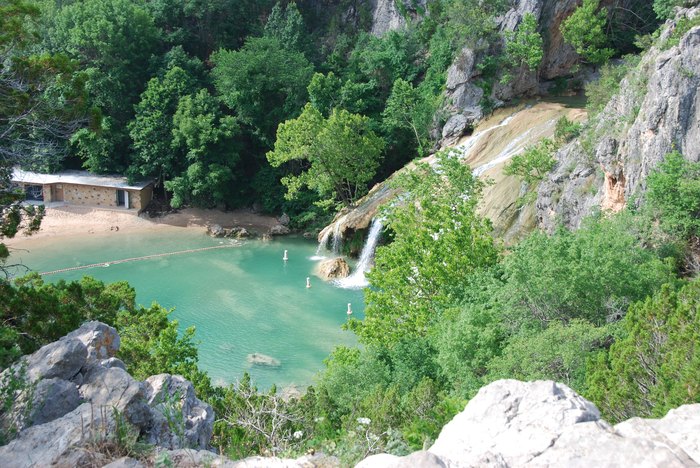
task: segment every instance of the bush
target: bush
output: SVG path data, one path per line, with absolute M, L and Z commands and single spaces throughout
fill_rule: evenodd
M 622 337 L 607 351 L 602 351 L 591 364 L 593 368 L 587 379 L 588 389 L 586 396 L 596 403 L 608 420 L 619 421 L 632 417 L 661 417 L 670 409 L 684 404 L 700 402 L 700 307 L 700 281 L 696 280 L 676 292 L 671 284 L 667 285 L 654 296 L 630 307 L 623 323 Z

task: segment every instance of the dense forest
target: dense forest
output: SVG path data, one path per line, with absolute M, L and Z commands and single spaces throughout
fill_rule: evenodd
M 137 307 L 134 290 L 124 283 L 106 285 L 86 277 L 78 283 L 45 283 L 37 276 L 0 279 L 0 366 L 4 367 L 91 319 L 113 324 L 122 336 L 121 358 L 136 378 L 164 372 L 184 374 L 217 412 L 213 446 L 234 459 L 257 453 L 298 454 L 312 448 L 334 454 L 347 464 L 380 450 L 401 455 L 427 446 L 482 385 L 501 378 L 558 380 L 593 400 L 611 422 L 634 416 L 658 416 L 680 404 L 700 401 L 700 283 L 695 279 L 700 267 L 700 167 L 675 150 L 648 176 L 645 198 L 617 214 L 595 213 L 576 230 L 534 231 L 516 245 L 503 245 L 477 209 L 484 183 L 448 152 L 438 153 L 438 165 L 422 165 L 394 176 L 391 183 L 405 192 L 401 203 L 384 208 L 386 243 L 378 249 L 365 294 L 366 318 L 347 324 L 360 338 L 361 347 L 335 349 L 315 383 L 301 397 L 283 400 L 276 388 L 258 391 L 248 377 L 229 387 L 216 387 L 198 367 L 195 330 L 180 331 L 161 306 Z M 379 36 L 371 34 L 371 3 L 351 0 L 282 2 L 243 0 L 126 0 L 42 1 L 0 0 L 0 204 L 3 208 L 0 239 L 37 228 L 43 212 L 20 204 L 21 196 L 9 188 L 9 172 L 15 163 L 41 171 L 75 168 L 156 180 L 163 200 L 173 207 L 258 207 L 267 213 L 288 213 L 295 228 L 320 226 L 408 162 L 437 150 L 446 118 L 445 86 L 448 68 L 462 48 L 485 49 L 496 41 L 504 43 L 498 54 L 484 54 L 479 66 L 484 113 L 497 104 L 490 98 L 493 87 L 537 70 L 543 57 L 543 33 L 534 16 L 526 15 L 514 31 L 499 32 L 494 19 L 514 6 L 507 0 L 440 0 L 396 3 L 407 25 Z M 594 139 L 596 118 L 649 47 L 672 47 L 700 18 L 680 20 L 672 34 L 660 35 L 660 29 L 684 0 L 585 0 L 562 22 L 561 34 L 580 56 L 567 79 L 556 79 L 551 93 L 586 91 L 589 121 L 581 125 L 562 119 L 555 135 L 514 158 L 505 170 L 533 189 L 556 164 L 556 151 L 576 138 L 584 142 Z M 585 84 L 576 77 L 581 70 L 597 71 L 598 79 Z M 3 266 L 12 260 L 9 250 L 0 244 Z M 12 427 L 3 426 L 2 441 L 12 436 Z M 534 203 L 530 189 L 521 203 Z

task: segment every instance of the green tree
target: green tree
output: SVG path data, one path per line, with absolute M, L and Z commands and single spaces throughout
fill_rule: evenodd
M 267 153 L 268 160 L 274 168 L 286 163 L 293 162 L 301 165 L 301 170 L 284 177 L 281 182 L 287 187 L 287 197 L 292 198 L 297 195 L 301 187 L 305 186 L 315 191 L 329 203 L 338 201 L 346 205 L 351 204 L 366 192 L 368 183 L 374 175 L 379 163 L 383 142 L 370 128 L 368 118 L 341 110 L 334 109 L 326 120 L 311 104 L 307 104 L 300 116 L 296 119 L 285 122 L 279 127 L 274 150 Z
M 136 116 L 129 124 L 129 129 L 134 151 L 129 169 L 132 177 L 156 177 L 158 185 L 180 173 L 184 155 L 178 146 L 173 147 L 173 118 L 177 110 L 180 99 L 194 92 L 195 83 L 192 77 L 182 68 L 175 66 L 167 71 L 162 78 L 155 77 L 149 81 L 146 89 L 141 96 L 141 100 L 136 106 Z
M 656 252 L 645 249 L 643 237 L 636 232 L 638 219 L 628 214 L 620 214 L 611 219 L 590 218 L 579 230 L 572 232 L 562 228 L 551 236 L 536 231 L 515 247 L 503 261 L 503 285 L 494 292 L 499 302 L 506 322 L 513 331 L 523 327 L 532 326 L 543 328 L 553 321 L 567 323 L 573 319 L 584 319 L 597 326 L 622 318 L 631 303 L 644 298 L 674 278 L 671 262 L 661 260 Z
M 613 49 L 606 47 L 608 40 L 606 34 L 607 12 L 605 8 L 599 9 L 600 0 L 584 0 L 582 5 L 575 10 L 561 25 L 561 31 L 565 41 L 573 46 L 578 54 L 587 62 L 598 65 L 605 63 L 614 53 Z
M 87 0 L 68 4 L 58 11 L 49 32 L 48 45 L 52 51 L 64 53 L 80 62 L 87 76 L 86 88 L 89 95 L 91 105 L 101 110 L 89 128 L 81 129 L 73 135 L 73 141 L 87 169 L 97 172 L 122 171 L 128 164 L 128 151 L 129 139 L 126 124 L 134 116 L 134 107 L 147 80 L 149 60 L 158 45 L 158 33 L 149 14 L 138 3 L 128 0 Z
M 659 221 L 663 229 L 673 234 L 686 239 L 700 236 L 700 163 L 687 161 L 679 151 L 673 151 L 667 155 L 658 168 L 650 173 L 647 179 L 648 187 L 646 197 L 652 213 Z
M 303 17 L 299 11 L 295 2 L 288 3 L 284 10 L 278 1 L 271 11 L 264 29 L 264 35 L 275 39 L 286 49 L 304 53 L 307 49 L 309 36 L 305 29 Z
M 685 5 L 687 2 L 684 0 L 653 0 L 653 9 L 659 19 L 664 20 L 672 18 L 674 10 L 676 7 Z
M 297 116 L 307 99 L 307 86 L 312 77 L 313 69 L 302 53 L 286 50 L 279 41 L 273 38 L 250 38 L 239 51 L 221 50 L 212 55 L 211 60 L 215 64 L 212 74 L 216 88 L 223 102 L 236 113 L 242 124 L 248 125 L 266 145 L 272 145 L 277 127 L 283 121 Z
M 608 419 L 616 422 L 636 416 L 643 417 L 661 417 L 670 409 L 684 404 L 700 402 L 700 315 L 698 311 L 700 304 L 700 282 L 696 280 L 676 292 L 670 284 L 666 286 L 654 296 L 631 306 L 625 318 L 620 338 L 606 351 L 601 352 L 596 360 L 591 363 L 592 369 L 587 378 L 588 386 L 587 397 L 594 401 Z
M 383 123 L 389 129 L 405 129 L 410 130 L 415 139 L 419 155 L 426 154 L 426 145 L 429 139 L 429 131 L 435 109 L 412 84 L 402 79 L 397 79 L 394 83 L 392 91 L 387 101 L 383 114 Z
M 554 153 L 557 145 L 552 139 L 545 138 L 533 146 L 526 148 L 522 154 L 515 155 L 507 164 L 504 168 L 504 174 L 518 177 L 523 181 L 530 185 L 535 184 L 543 180 L 555 165 Z
M 76 63 L 59 54 L 33 53 L 37 48 L 40 10 L 34 5 L 20 0 L 8 0 L 0 4 L 0 274 L 7 275 L 5 263 L 9 255 L 9 251 L 2 241 L 5 237 L 11 238 L 21 230 L 28 234 L 38 229 L 44 213 L 43 207 L 23 206 L 24 193 L 11 187 L 11 178 L 13 167 L 18 165 L 36 169 L 45 169 L 57 166 L 66 153 L 68 137 L 84 122 L 84 78 L 77 71 Z
M 526 13 L 515 31 L 506 34 L 505 51 L 506 59 L 510 66 L 520 69 L 525 68 L 530 71 L 536 70 L 539 66 L 543 57 L 543 40 L 538 30 L 537 18 L 531 13 Z
M 380 343 L 389 347 L 404 338 L 425 336 L 432 325 L 438 321 L 443 310 L 453 304 L 459 303 L 473 278 L 475 271 L 495 263 L 498 258 L 498 250 L 491 235 L 491 225 L 475 212 L 483 184 L 471 174 L 470 169 L 456 158 L 440 152 L 433 165 L 422 164 L 397 176 L 391 186 L 402 191 L 399 202 L 385 213 L 387 225 L 393 233 L 393 242 L 377 249 L 375 266 L 369 275 L 371 287 L 365 290 L 365 320 L 350 322 L 364 343 Z
M 212 207 L 218 204 L 226 205 L 233 199 L 233 185 L 235 178 L 235 170 L 239 157 L 234 148 L 232 139 L 240 130 L 234 118 L 223 113 L 218 102 L 205 88 L 192 95 L 183 97 L 179 102 L 173 119 L 172 144 L 173 151 L 180 150 L 184 152 L 189 166 L 182 174 L 165 183 L 165 188 L 173 193 L 171 205 L 176 208 L 190 203 L 198 206 Z
M 594 352 L 604 347 L 612 338 L 610 327 L 597 327 L 583 320 L 573 320 L 566 325 L 560 322 L 551 322 L 544 331 L 525 330 L 509 339 L 499 356 L 488 364 L 489 370 L 488 381 L 504 378 L 512 378 L 527 381 L 548 379 L 564 383 L 579 392 L 584 392 L 587 367 L 587 360 L 591 358 Z

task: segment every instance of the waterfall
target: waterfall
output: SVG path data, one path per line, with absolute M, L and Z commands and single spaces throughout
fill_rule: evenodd
M 340 226 L 341 224 L 339 219 L 335 224 L 333 228 L 333 234 L 332 251 L 335 256 L 340 255 L 340 250 L 342 239 L 340 231 Z
M 330 236 L 330 231 L 326 231 L 320 241 L 314 256 L 313 255 L 310 259 L 314 261 L 321 260 L 325 259 L 326 257 L 324 254 L 324 252 L 327 248 L 328 241 Z
M 346 278 L 338 280 L 334 284 L 339 287 L 349 289 L 360 289 L 369 285 L 367 280 L 365 274 L 370 268 L 379 239 L 383 228 L 382 220 L 378 218 L 374 218 L 372 222 L 366 242 L 363 248 L 358 262 L 353 273 Z

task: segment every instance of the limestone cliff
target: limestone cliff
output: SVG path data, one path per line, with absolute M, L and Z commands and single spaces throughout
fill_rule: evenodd
M 669 38 L 684 18 L 697 18 L 700 14 L 700 7 L 680 11 L 676 19 L 667 23 L 655 44 L 628 73 L 621 83 L 619 91 L 596 118 L 591 121 L 590 128 L 579 138 L 560 150 L 557 155 L 558 164 L 545 182 L 540 185 L 536 207 L 539 224 L 550 231 L 559 223 L 572 227 L 579 226 L 583 218 L 597 209 L 616 211 L 621 210 L 630 199 L 641 202 L 646 186 L 646 177 L 664 158 L 666 154 L 676 148 L 690 161 L 700 161 L 700 27 L 694 27 L 684 34 L 677 45 L 669 47 Z
M 400 0 L 401 10 L 398 6 L 396 0 L 372 0 L 372 24 L 371 33 L 376 36 L 381 36 L 389 31 L 400 29 L 406 26 L 407 22 L 407 18 L 418 18 L 425 10 L 428 0 Z

